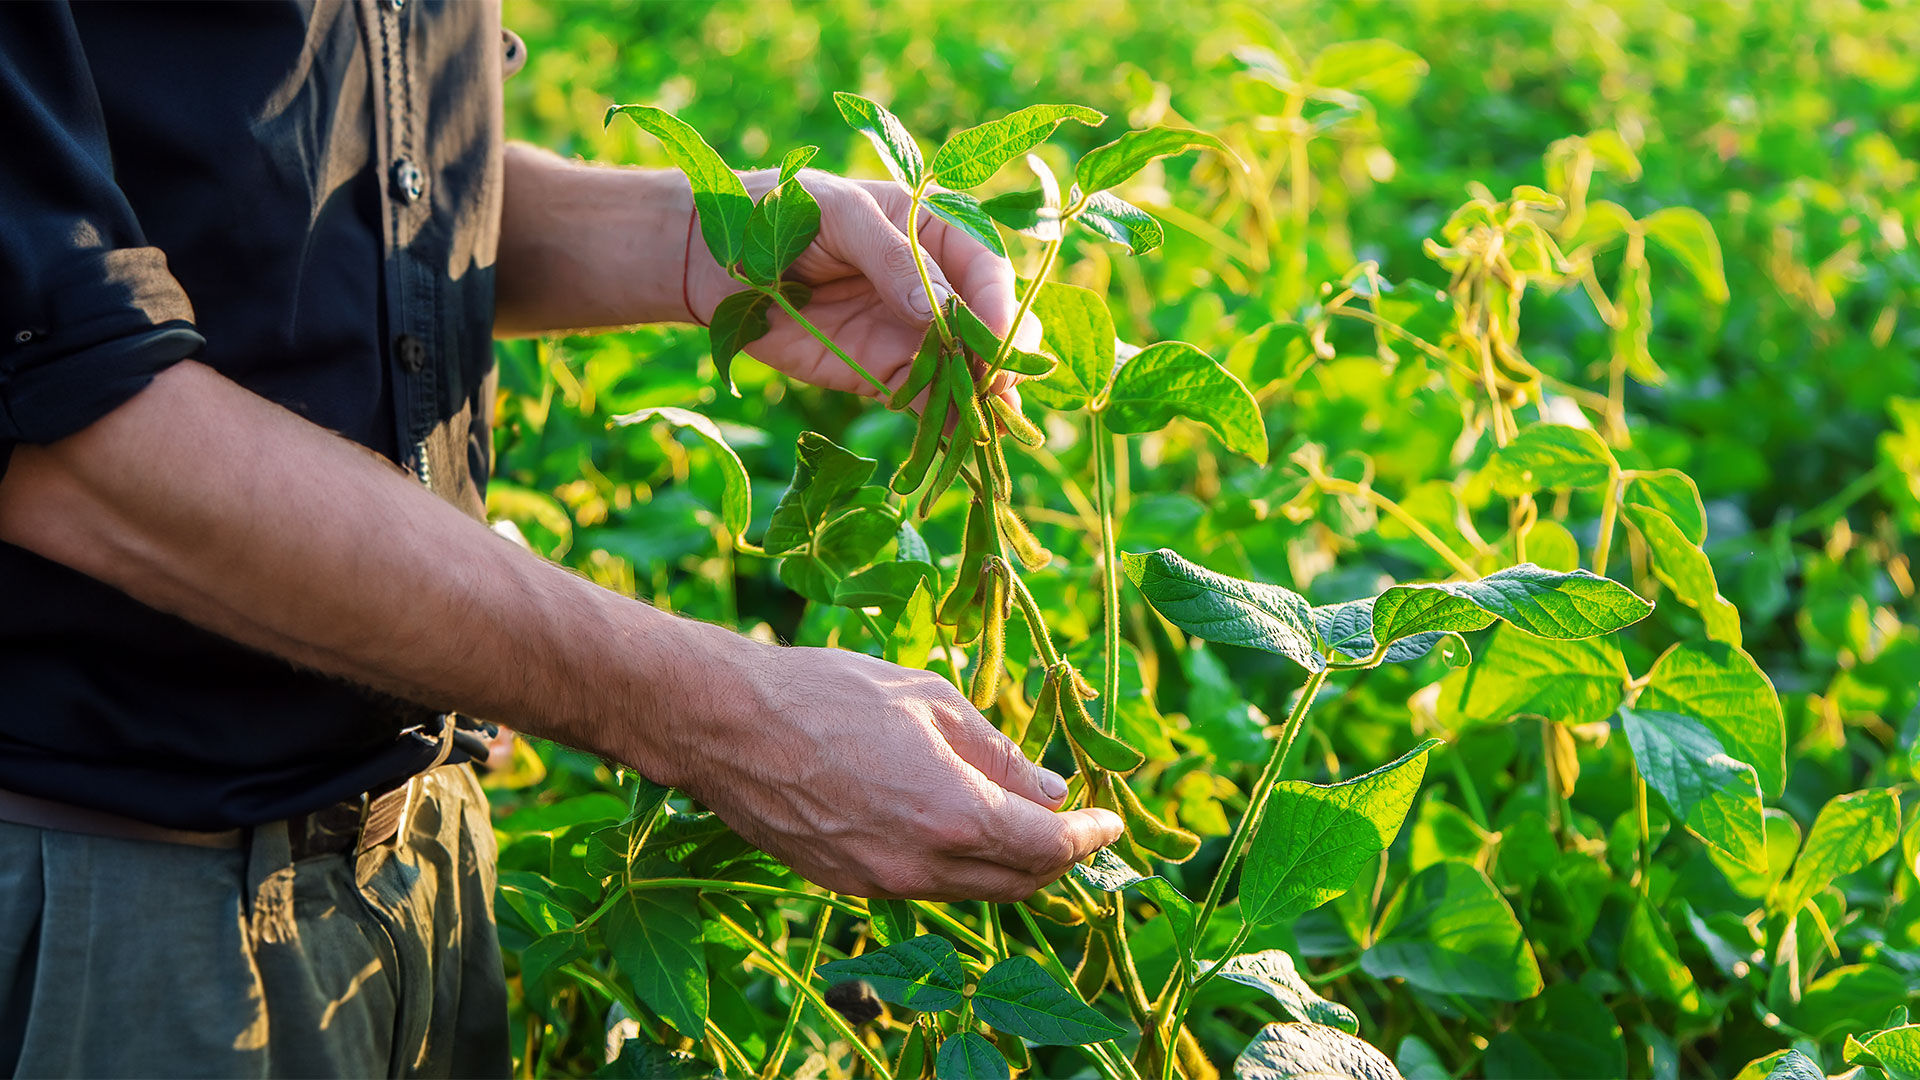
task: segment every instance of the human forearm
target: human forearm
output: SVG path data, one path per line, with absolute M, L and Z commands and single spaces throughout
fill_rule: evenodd
M 512 144 L 505 151 L 502 225 L 496 274 L 496 334 L 509 335 L 693 319 L 684 295 L 685 261 L 693 202 L 687 180 L 677 171 L 602 167 L 569 161 L 523 144 Z
M 196 363 L 171 368 L 132 401 L 86 430 L 50 447 L 19 446 L 0 486 L 0 538 L 87 573 L 149 604 L 296 663 L 436 707 L 459 709 L 620 758 L 663 780 L 677 778 L 646 737 L 653 719 L 711 711 L 700 687 L 681 673 L 728 662 L 755 645 L 723 630 L 676 618 L 599 588 L 502 541 L 379 457 L 304 421 Z

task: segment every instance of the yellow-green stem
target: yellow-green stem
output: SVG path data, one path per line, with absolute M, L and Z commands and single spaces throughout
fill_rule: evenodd
M 1444 560 L 1456 573 L 1468 578 L 1479 577 L 1473 566 L 1455 552 L 1430 529 L 1393 500 L 1370 487 L 1330 477 L 1315 477 L 1315 483 L 1324 491 L 1334 494 L 1346 494 L 1364 498 L 1380 510 L 1387 513 Z
M 1103 620 L 1105 661 L 1101 689 L 1101 725 L 1110 732 L 1114 727 L 1120 643 L 1120 572 L 1113 523 L 1112 467 L 1109 458 L 1112 446 L 1100 411 L 1090 410 L 1091 447 L 1095 466 L 1097 511 L 1100 523 L 1103 565 Z
M 1604 491 L 1598 535 L 1593 554 L 1593 571 L 1602 576 L 1606 575 L 1620 495 L 1621 477 L 1617 469 L 1610 476 Z
M 918 235 L 918 220 L 926 189 L 931 180 L 929 179 L 912 191 L 906 233 L 910 250 L 918 276 L 932 312 L 932 319 L 944 345 L 951 347 L 955 339 L 935 298 L 925 256 Z
M 842 349 L 836 343 L 796 309 L 777 288 L 761 289 L 769 296 L 793 319 L 871 385 L 883 399 L 892 392 L 888 387 Z
M 790 982 L 828 1023 L 866 1062 L 880 1080 L 893 1080 L 887 1066 L 865 1043 L 841 1015 L 824 1001 L 807 979 L 796 973 L 776 951 L 740 926 L 718 907 L 708 903 L 706 907 L 708 918 L 730 930 L 750 948 L 778 976 Z
M 778 1075 L 792 1041 L 793 1035 L 803 1014 L 806 997 L 796 994 L 780 1036 L 764 1061 L 760 1073 L 763 1080 L 771 1080 Z M 804 965 L 804 970 L 811 972 L 818 966 L 818 958 L 833 908 L 823 905 L 817 920 Z

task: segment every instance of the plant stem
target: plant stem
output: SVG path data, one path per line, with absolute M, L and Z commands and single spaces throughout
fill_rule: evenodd
M 1283 769 L 1284 761 L 1304 722 L 1314 699 L 1328 674 L 1322 670 L 1312 673 L 1291 710 L 1281 738 L 1277 740 L 1250 795 L 1247 809 L 1230 838 L 1226 856 L 1210 887 L 1196 922 L 1196 939 L 1202 937 L 1223 896 L 1227 881 L 1232 875 L 1256 831 L 1267 800 Z
M 706 905 L 709 918 L 734 932 L 780 977 L 790 982 L 796 989 L 865 1060 L 880 1080 L 892 1080 L 891 1073 L 885 1063 L 870 1049 L 841 1015 L 824 1001 L 808 980 L 796 973 L 776 951 L 742 928 L 717 907 L 710 903 Z
M 1651 845 L 1647 785 L 1636 764 L 1633 770 L 1635 784 L 1636 808 L 1639 836 L 1638 858 L 1640 874 L 1639 889 L 1643 899 L 1650 896 L 1650 873 Z
M 1059 663 L 1061 658 L 1051 638 L 1051 634 L 1036 600 L 1018 574 L 1009 563 L 1008 573 L 1014 596 L 1020 607 L 1044 664 L 1049 669 Z
M 1606 576 L 1621 487 L 1621 475 L 1616 467 L 1611 473 L 1604 491 L 1598 535 L 1593 553 L 1593 571 L 1600 576 Z
M 615 906 L 628 892 L 682 888 L 742 893 L 779 898 L 803 900 L 820 903 L 862 919 L 868 914 L 864 907 L 830 893 L 825 895 L 758 883 L 701 878 L 676 877 L 633 880 L 610 896 L 593 912 L 581 921 L 578 928 L 584 929 L 596 922 Z
M 760 1073 L 763 1080 L 772 1080 L 778 1075 L 792 1041 L 793 1035 L 803 1014 L 803 1007 L 806 1000 L 803 996 L 796 994 L 780 1036 L 764 1061 Z M 814 932 L 803 968 L 810 973 L 818 966 L 818 958 L 833 908 L 823 905 L 817 918 Z
M 1006 336 L 1001 342 L 988 368 L 983 386 L 991 382 L 992 378 L 1002 369 L 1012 350 L 1013 339 L 1023 320 L 1031 309 L 1038 293 L 1052 271 L 1063 243 L 1063 236 L 1049 242 L 1043 250 L 1040 266 L 1020 300 Z
M 949 677 L 956 689 L 965 694 L 966 690 L 955 656 L 956 647 L 945 626 L 936 620 L 935 624 L 936 636 L 942 647 L 942 655 L 946 662 Z
M 891 392 L 889 388 L 843 350 L 829 337 L 798 311 L 777 288 L 760 290 L 768 295 L 794 320 L 856 372 L 877 391 L 877 395 L 883 399 Z
M 928 180 L 911 192 L 906 234 L 915 267 L 932 313 L 932 320 L 945 346 L 952 347 L 954 338 L 939 304 L 935 302 L 925 256 L 917 233 L 919 216 Z
M 914 901 L 914 905 L 920 915 L 948 932 L 983 955 L 990 955 L 992 951 L 986 939 L 949 913 L 944 905 L 932 902 Z
M 1100 523 L 1103 565 L 1103 595 L 1104 667 L 1101 690 L 1102 697 L 1101 724 L 1108 732 L 1114 728 L 1120 642 L 1120 601 L 1119 568 L 1113 524 L 1113 493 L 1111 489 L 1111 440 L 1107 434 L 1101 412 L 1090 410 L 1090 429 L 1096 476 L 1096 505 Z
M 1829 526 L 1856 502 L 1870 494 L 1896 471 L 1884 459 L 1872 469 L 1855 478 L 1833 496 L 1789 520 L 1786 532 L 1791 536 Z
M 1060 982 L 1076 1000 L 1086 1002 L 1073 983 L 1071 974 L 1044 935 L 1035 918 L 1024 904 L 1014 904 L 1014 908 L 1034 939 L 1043 967 Z M 1138 1075 L 1113 1041 L 1098 1044 L 1090 1044 L 1084 1047 L 1095 1060 L 1096 1064 L 1110 1080 L 1122 1076 L 1123 1072 L 1113 1064 L 1115 1059 L 1125 1063 L 1124 1075 L 1139 1080 Z
M 1464 577 L 1475 578 L 1479 576 L 1473 566 L 1455 552 L 1433 532 L 1396 502 L 1371 487 L 1332 477 L 1317 476 L 1315 484 L 1327 493 L 1352 495 L 1367 499 L 1372 505 L 1387 513 L 1444 560 L 1457 573 Z

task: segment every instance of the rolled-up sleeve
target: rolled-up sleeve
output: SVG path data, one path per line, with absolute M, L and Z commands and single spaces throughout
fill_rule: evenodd
M 187 294 L 169 270 L 164 252 L 148 244 L 133 209 L 115 181 L 107 128 L 87 60 L 66 4 L 44 2 L 0 3 L 0 471 L 17 443 L 48 443 L 79 431 L 132 397 L 168 366 L 193 356 L 204 346 Z

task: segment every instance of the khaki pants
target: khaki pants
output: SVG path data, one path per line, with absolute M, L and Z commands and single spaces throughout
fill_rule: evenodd
M 510 1070 L 504 976 L 492 912 L 496 851 L 484 797 L 470 768 L 456 765 L 425 775 L 403 838 L 358 856 L 324 854 L 293 863 L 284 824 L 258 827 L 239 851 L 103 838 L 0 822 L 0 1076 L 506 1076 Z

